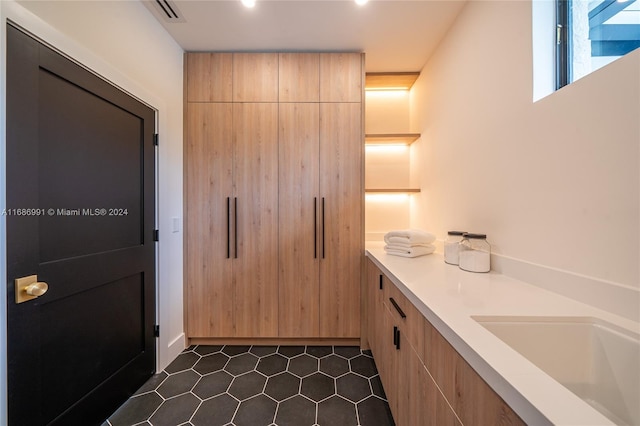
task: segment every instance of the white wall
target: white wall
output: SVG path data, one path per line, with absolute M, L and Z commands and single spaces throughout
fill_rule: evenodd
M 0 81 L 4 90 L 5 84 L 5 21 L 11 20 L 108 79 L 158 110 L 160 142 L 159 155 L 159 183 L 158 210 L 160 235 L 159 252 L 159 322 L 161 329 L 158 367 L 162 370 L 184 347 L 182 285 L 182 231 L 172 232 L 173 218 L 177 218 L 181 229 L 182 209 L 182 71 L 182 50 L 139 1 L 26 1 L 19 4 L 9 0 L 1 0 L 0 7 L 2 30 Z M 6 318 L 5 303 L 1 302 L 0 311 L 2 338 L 0 378 L 3 384 L 3 392 L 0 396 L 0 424 L 6 423 Z M 0 109 L 0 190 L 2 209 L 5 203 L 4 159 L 5 97 L 2 89 Z M 0 217 L 0 275 L 6 276 L 5 235 L 5 219 Z
M 532 74 L 532 5 L 530 1 L 472 1 L 467 4 L 435 53 L 426 65 L 412 92 L 412 130 L 422 132 L 422 145 L 418 151 L 423 191 L 412 212 L 413 225 L 436 231 L 441 239 L 449 228 L 487 233 L 495 253 L 539 266 L 605 282 L 634 292 L 640 288 L 640 174 L 640 49 L 629 55 L 534 103 Z

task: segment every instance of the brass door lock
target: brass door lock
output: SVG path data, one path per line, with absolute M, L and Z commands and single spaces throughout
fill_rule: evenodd
M 19 278 L 15 280 L 15 300 L 16 304 L 22 303 L 36 298 L 46 293 L 48 289 L 48 284 L 45 282 L 38 282 L 37 274 L 25 277 Z

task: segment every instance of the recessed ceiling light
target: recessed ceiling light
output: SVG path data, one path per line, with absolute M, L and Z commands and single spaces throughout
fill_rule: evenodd
M 256 0 L 241 0 L 241 1 L 244 6 L 248 8 L 252 8 L 255 6 L 256 2 Z
M 355 2 L 359 5 L 363 5 L 367 3 L 369 1 L 367 0 L 355 0 Z

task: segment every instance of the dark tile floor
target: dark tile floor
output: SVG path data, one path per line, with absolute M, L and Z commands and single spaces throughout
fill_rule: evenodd
M 192 346 L 186 350 L 163 371 L 154 376 L 108 419 L 105 425 L 118 426 L 147 425 L 160 426 L 198 426 L 202 425 L 239 426 L 383 426 L 394 425 L 374 361 L 369 351 L 362 351 L 357 347 L 307 346 Z

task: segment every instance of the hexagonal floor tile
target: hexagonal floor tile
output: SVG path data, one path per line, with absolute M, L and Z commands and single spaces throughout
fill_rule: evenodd
M 257 371 L 259 371 L 268 376 L 274 375 L 282 372 L 287 369 L 288 359 L 278 354 L 273 354 L 267 356 L 260 359 L 256 368 Z
M 134 396 L 149 392 L 156 389 L 169 375 L 164 371 L 162 371 L 156 374 L 155 374 L 143 385 L 137 390 Z
M 237 426 L 267 426 L 273 424 L 275 413 L 277 406 L 276 402 L 263 394 L 261 394 L 242 402 L 241 401 L 233 420 L 233 424 Z
M 196 362 L 200 359 L 199 355 L 192 352 L 184 352 L 179 355 L 176 359 L 169 364 L 164 371 L 170 374 L 189 369 L 193 367 Z
M 303 377 L 313 373 L 319 371 L 318 363 L 317 359 L 311 356 L 303 354 L 290 359 L 289 362 L 288 370 L 293 373 L 300 377 Z
M 371 396 L 356 405 L 361 426 L 394 426 L 395 424 L 390 411 L 388 403 L 374 396 Z
M 157 391 L 160 395 L 166 399 L 190 391 L 198 381 L 201 376 L 192 370 L 188 370 L 170 375 L 158 388 Z
M 250 353 L 244 353 L 237 356 L 232 357 L 228 362 L 224 368 L 228 372 L 236 376 L 247 372 L 253 370 L 258 362 L 258 357 Z
M 232 395 L 241 401 L 248 398 L 256 395 L 262 392 L 266 381 L 266 377 L 257 372 L 253 371 L 242 375 L 235 377 L 228 391 Z
M 297 426 L 314 425 L 316 418 L 316 403 L 313 402 L 299 395 L 298 395 L 279 404 L 275 421 L 278 426 Z
M 151 392 L 146 394 L 131 398 L 112 415 L 109 419 L 111 426 L 129 426 L 146 420 L 160 406 L 163 400 L 156 392 Z
M 305 396 L 316 402 L 318 402 L 334 394 L 335 394 L 335 386 L 334 379 L 321 373 L 316 373 L 302 379 L 301 393 Z
M 325 373 L 333 377 L 338 377 L 348 372 L 349 372 L 349 365 L 348 361 L 344 358 L 334 355 L 330 355 L 330 356 L 320 359 L 320 371 Z
M 199 373 L 205 375 L 223 369 L 229 360 L 229 358 L 226 354 L 220 353 L 214 353 L 214 354 L 202 357 L 194 366 L 193 369 Z
M 203 356 L 206 355 L 221 351 L 223 347 L 222 345 L 198 345 L 193 351 Z
M 373 359 L 368 357 L 364 355 L 359 355 L 349 361 L 351 369 L 354 372 L 368 378 L 375 376 L 378 372 Z
M 333 353 L 333 347 L 331 346 L 307 346 L 306 351 L 306 353 L 315 357 L 320 358 L 324 357 Z
M 280 346 L 278 349 L 278 353 L 279 353 L 287 357 L 293 357 L 301 354 L 305 352 L 305 347 L 303 346 Z
M 277 346 L 252 346 L 250 350 L 250 352 L 257 356 L 261 357 L 273 354 L 277 352 L 278 348 Z
M 224 371 L 219 371 L 205 376 L 196 384 L 192 391 L 192 392 L 203 400 L 220 394 L 226 392 L 234 377 Z
M 358 422 L 356 412 L 356 405 L 336 395 L 318 404 L 318 412 L 317 416 L 318 424 L 324 425 L 357 426 Z
M 233 356 L 248 352 L 249 351 L 251 347 L 249 346 L 244 346 L 226 345 L 222 350 L 222 352 L 230 356 Z
M 368 396 L 372 395 L 372 391 L 368 379 L 365 378 L 352 373 L 350 373 L 336 379 L 336 388 L 337 394 L 347 399 L 352 402 L 356 403 L 362 400 Z
M 196 426 L 223 426 L 229 424 L 233 417 L 239 402 L 228 394 L 225 393 L 203 402 L 198 409 L 191 420 L 191 423 Z
M 282 373 L 268 378 L 264 393 L 278 401 L 281 401 L 298 393 L 300 389 L 300 379 L 297 377 L 287 372 Z
M 200 400 L 194 395 L 190 393 L 185 394 L 164 401 L 155 413 L 149 420 L 154 426 L 173 426 L 181 424 L 189 420 L 200 403 Z
M 379 374 L 370 379 L 371 387 L 374 395 L 375 395 L 382 399 L 386 400 L 386 395 L 384 391 Z
M 348 359 L 355 357 L 361 354 L 361 351 L 359 347 L 355 346 L 337 346 L 335 347 L 334 348 L 334 353 Z

